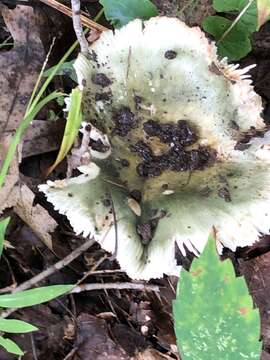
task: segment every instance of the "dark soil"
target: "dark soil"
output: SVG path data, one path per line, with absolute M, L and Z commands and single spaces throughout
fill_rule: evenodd
M 101 73 L 96 73 L 98 74 L 93 75 L 91 80 L 94 84 L 99 85 L 104 88 L 112 84 L 112 80 L 108 78 L 105 74 Z
M 129 132 L 137 126 L 137 121 L 134 114 L 132 112 L 128 107 L 123 107 L 114 112 L 113 119 L 115 126 L 112 133 L 115 135 L 121 136 L 122 137 L 126 136 Z

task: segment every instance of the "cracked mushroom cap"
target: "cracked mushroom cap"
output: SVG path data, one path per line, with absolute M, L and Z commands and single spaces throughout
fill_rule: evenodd
M 179 248 L 185 256 L 185 247 L 196 254 L 202 252 L 212 228 L 219 243 L 233 250 L 238 246 L 246 246 L 255 243 L 261 234 L 269 234 L 269 193 L 270 177 L 268 169 L 270 160 L 268 135 L 263 138 L 265 127 L 260 114 L 262 110 L 261 99 L 254 91 L 246 71 L 251 68 L 239 69 L 237 65 L 228 65 L 226 59 L 218 60 L 214 43 L 210 42 L 199 28 L 191 28 L 175 18 L 157 17 L 145 22 L 136 20 L 119 30 L 105 32 L 90 48 L 88 57 L 80 54 L 75 64 L 80 87 L 83 92 L 83 108 L 84 120 L 103 133 L 109 140 L 111 148 L 107 156 L 92 157 L 92 162 L 81 169 L 82 175 L 65 181 L 64 187 L 55 183 L 39 186 L 60 213 L 67 215 L 75 231 L 86 236 L 93 235 L 103 248 L 111 252 L 115 250 L 115 239 L 118 238 L 117 258 L 121 267 L 133 278 L 147 279 L 160 277 L 164 274 L 178 274 L 177 262 L 175 253 Z M 90 142 L 89 150 L 104 152 L 97 139 Z

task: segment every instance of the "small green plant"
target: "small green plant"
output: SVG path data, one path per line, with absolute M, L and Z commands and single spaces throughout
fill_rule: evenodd
M 258 309 L 254 310 L 252 301 L 245 282 L 242 277 L 235 278 L 233 266 L 229 260 L 221 262 L 218 257 L 214 240 L 210 238 L 206 247 L 200 258 L 193 261 L 190 272 L 183 271 L 178 284 L 177 297 L 173 304 L 175 327 L 179 350 L 181 348 L 181 360 L 205 360 L 218 359 L 227 360 L 250 359 L 259 359 L 259 355 L 261 346 L 259 342 L 260 328 L 260 322 Z
M 72 289 L 73 285 L 55 285 L 51 286 L 47 286 L 23 291 L 5 295 L 0 295 L 0 308 L 20 308 L 40 304 L 51 300 L 62 295 Z M 24 321 L 12 319 L 5 319 L 0 317 L 0 333 L 26 333 L 38 330 L 36 327 Z M 1 335 L 0 338 L 0 346 L 4 347 L 8 352 L 17 355 L 23 355 L 24 353 L 20 347 L 12 340 Z M 4 243 L 6 229 L 11 218 L 8 217 L 0 221 L 0 256 L 1 256 Z
M 265 3 L 265 1 L 247 0 L 213 0 L 213 8 L 219 13 L 227 13 L 236 17 L 234 21 L 219 15 L 207 17 L 203 23 L 203 29 L 207 32 L 214 36 L 217 43 L 219 55 L 222 57 L 227 57 L 231 60 L 238 60 L 244 57 L 252 50 L 251 41 L 251 36 L 269 17 L 270 5 Z M 264 20 L 262 20 L 262 15 Z
M 54 91 L 45 97 L 44 96 L 46 90 L 53 79 L 61 67 L 76 48 L 78 44 L 77 40 L 69 49 L 55 67 L 52 69 L 45 82 L 41 86 L 41 82 L 44 72 L 44 66 L 41 71 L 26 110 L 25 114 L 12 139 L 2 166 L 0 170 L 0 190 L 3 185 L 10 165 L 15 153 L 17 147 L 21 140 L 26 129 L 27 129 L 31 122 L 43 107 L 51 101 L 61 98 L 66 94 L 58 91 Z
M 71 60 L 71 61 L 64 62 L 60 67 L 59 66 L 56 72 L 55 72 L 57 65 L 54 66 L 48 69 L 44 72 L 43 77 L 49 77 L 54 71 L 54 76 L 67 76 L 76 83 L 78 83 L 77 76 L 75 71 L 73 67 L 75 60 Z
M 72 289 L 73 285 L 52 285 L 23 291 L 11 294 L 5 295 L 0 295 L 0 307 L 5 308 L 20 308 L 40 304 L 51 300 L 64 294 Z M 35 331 L 39 329 L 34 326 L 24 321 L 12 319 L 4 319 L 0 317 L 0 331 L 6 333 L 25 333 Z M 0 345 L 4 347 L 8 352 L 18 355 L 23 355 L 24 353 L 20 347 L 16 343 L 10 339 L 0 335 Z

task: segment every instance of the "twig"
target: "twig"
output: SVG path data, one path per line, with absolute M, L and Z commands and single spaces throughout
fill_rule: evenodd
M 249 1 L 245 7 L 242 10 L 232 23 L 229 28 L 225 31 L 221 37 L 217 42 L 217 44 L 218 44 L 223 41 L 226 36 L 228 35 L 238 22 L 248 9 L 250 7 L 254 0 L 249 0 Z
M 31 344 L 33 357 L 33 360 L 38 360 L 36 349 L 34 337 L 32 333 L 30 333 Z
M 79 256 L 85 251 L 93 245 L 95 241 L 94 239 L 90 239 L 87 241 L 64 258 L 37 275 L 23 283 L 11 291 L 14 293 L 21 291 L 26 290 L 32 287 L 38 283 L 39 282 L 45 279 L 57 271 L 58 271 L 67 265 Z
M 70 263 L 79 256 L 85 251 L 93 245 L 95 241 L 94 239 L 90 239 L 87 241 L 64 258 L 51 266 L 39 274 L 37 275 L 15 288 L 12 292 L 13 293 L 29 289 L 35 285 L 39 282 L 45 279 L 57 271 L 58 271 Z M 7 310 L 1 313 L 1 317 L 4 318 L 8 316 L 15 311 L 17 310 L 15 309 L 7 309 Z
M 88 54 L 89 50 L 87 49 L 89 48 L 88 43 L 85 37 L 85 35 L 83 31 L 81 17 L 80 13 L 81 11 L 80 0 L 71 0 L 72 9 L 72 13 L 73 27 L 77 37 L 79 43 L 81 48 L 81 52 L 84 54 Z
M 107 259 L 108 259 L 108 256 L 106 255 L 104 256 L 100 259 L 99 260 L 96 264 L 91 267 L 90 270 L 87 271 L 83 276 L 76 284 L 77 287 L 79 285 L 88 277 L 98 268 L 101 263 Z
M 82 284 L 73 288 L 69 293 L 69 294 L 74 293 L 79 293 L 85 291 L 102 290 L 106 290 L 113 289 L 122 290 L 126 289 L 133 290 L 146 291 L 159 292 L 159 287 L 156 285 L 148 285 L 140 283 L 136 283 L 124 282 L 122 283 L 106 283 L 102 284 L 98 283 L 88 284 Z
M 123 290 L 128 290 L 147 291 L 156 292 L 156 293 L 160 291 L 158 286 L 156 285 L 148 285 L 140 283 L 134 283 L 125 282 L 121 283 L 107 283 L 103 284 L 97 283 L 87 284 L 83 284 L 76 286 L 65 295 L 79 293 L 86 291 L 104 290 L 102 291 L 104 291 L 112 289 Z M 8 309 L 5 311 L 1 313 L 1 318 L 5 318 L 7 317 L 17 310 L 16 308 L 12 309 Z
M 55 0 L 40 0 L 40 1 L 53 8 L 61 12 L 70 17 L 72 17 L 72 10 L 67 6 Z M 80 15 L 82 24 L 83 25 L 91 29 L 94 29 L 100 32 L 102 32 L 108 30 L 107 28 L 99 24 L 94 21 L 89 19 L 86 15 Z
M 100 275 L 114 275 L 120 273 L 125 273 L 125 271 L 120 269 L 114 269 L 112 270 L 100 270 L 92 271 L 89 275 L 93 276 Z
M 73 348 L 68 354 L 67 354 L 63 360 L 69 360 L 69 359 L 73 358 L 73 357 L 76 353 L 78 351 L 78 347 Z

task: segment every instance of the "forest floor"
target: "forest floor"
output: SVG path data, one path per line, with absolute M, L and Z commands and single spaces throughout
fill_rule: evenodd
M 110 256 L 95 243 L 75 260 L 37 285 L 76 283 L 83 279 L 84 283 L 116 284 L 115 289 L 90 291 L 67 295 L 51 302 L 14 312 L 12 317 L 33 323 L 40 329 L 33 334 L 15 335 L 11 337 L 26 351 L 23 360 L 41 360 L 142 359 L 146 360 L 179 359 L 173 327 L 172 308 L 171 303 L 175 297 L 177 277 L 169 277 L 150 281 L 150 284 L 159 286 L 160 292 L 133 289 L 131 280 L 119 268 L 117 262 L 109 260 Z M 37 185 L 44 182 L 44 171 L 54 162 L 63 133 L 64 125 L 63 113 L 58 103 L 52 102 L 41 111 L 28 129 L 14 159 L 3 198 L 0 196 L 0 211 L 5 210 L 4 214 L 12 217 L 6 236 L 7 243 L 0 264 L 0 293 L 29 280 L 72 252 L 86 240 L 74 234 L 67 219 L 54 211 L 37 189 Z M 0 134 L 6 134 L 6 141 L 20 121 L 40 69 L 54 37 L 55 41 L 48 66 L 56 64 L 75 39 L 70 18 L 41 3 L 35 3 L 33 12 L 31 7 L 25 6 L 11 10 L 4 20 L 0 15 L 0 44 L 7 39 L 12 42 L 11 34 L 22 46 L 0 48 L 0 81 L 10 81 L 9 91 L 0 95 L 0 109 L 7 109 L 8 121 L 0 120 Z M 259 308 L 262 322 L 261 335 L 263 342 L 263 360 L 270 360 L 270 237 L 264 236 L 254 247 L 243 249 L 236 254 L 237 268 L 246 279 L 255 304 Z M 251 70 L 252 77 L 256 92 L 262 96 L 264 104 L 264 116 L 266 123 L 270 125 L 270 23 L 266 23 L 252 38 L 253 51 L 241 61 L 242 67 L 256 62 L 257 67 Z M 178 17 L 193 26 L 200 25 L 205 16 L 213 13 L 211 1 L 200 0 L 195 7 L 189 6 L 190 1 L 154 0 L 161 14 Z M 68 94 L 75 85 L 67 76 L 56 76 L 49 90 L 62 89 Z M 98 1 L 90 0 L 83 5 L 92 18 L 99 12 Z M 51 180 L 65 178 L 66 164 L 62 163 L 50 176 Z M 0 360 L 10 360 L 18 358 L 0 349 Z M 122 290 L 117 289 L 117 283 L 131 283 L 130 289 Z M 109 26 L 103 17 L 100 21 L 104 26 Z M 56 228 L 50 238 L 48 231 Z M 3 203 L 9 204 L 5 209 L 1 209 Z

